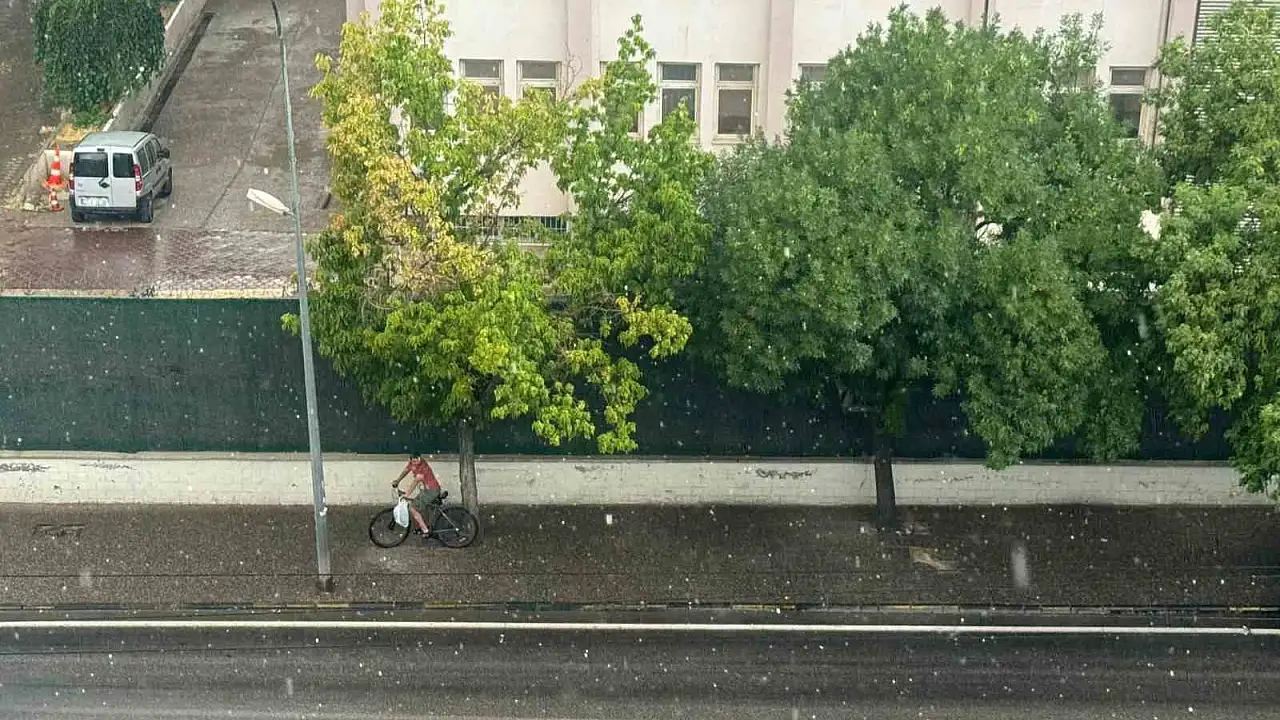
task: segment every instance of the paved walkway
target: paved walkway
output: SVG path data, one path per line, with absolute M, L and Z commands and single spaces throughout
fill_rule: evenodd
M 39 133 L 40 127 L 53 125 L 57 114 L 42 110 L 39 96 L 41 76 L 34 62 L 34 52 L 28 6 L 30 0 L 7 0 L 0 3 L 0 200 L 7 199 L 8 193 L 30 165 L 44 140 Z
M 753 459 L 683 459 L 516 456 L 479 458 L 477 465 L 481 503 L 565 505 L 615 504 L 825 506 L 874 505 L 873 466 L 859 460 Z M 0 503 L 110 503 L 260 505 L 310 505 L 311 498 L 307 455 L 256 453 L 82 453 L 0 452 Z M 1246 492 L 1228 467 L 1205 464 L 1133 464 L 1129 465 L 1021 464 L 996 474 L 975 462 L 899 461 L 895 462 L 896 494 L 901 505 L 934 506 L 969 505 L 989 506 L 1071 504 L 1131 506 L 1275 506 L 1272 498 Z M 356 505 L 386 502 L 391 496 L 386 482 L 401 472 L 403 456 L 331 455 L 324 462 L 329 504 Z M 432 461 L 443 486 L 458 495 L 457 459 L 443 456 Z
M 218 232 L 148 227 L 82 228 L 0 226 L 0 294 L 71 294 L 165 296 L 195 296 L 212 291 L 243 295 L 275 296 L 292 295 L 292 282 L 296 260 L 294 236 L 291 232 Z
M 290 195 L 288 152 L 278 45 L 270 5 L 260 0 L 210 0 L 205 10 L 215 15 L 151 130 L 169 142 L 175 169 L 175 192 L 172 202 L 155 217 L 162 226 L 217 229 L 290 229 L 289 221 L 254 208 L 244 197 L 250 187 L 267 191 L 287 201 Z M 280 4 L 289 51 L 289 69 L 304 222 L 322 228 L 327 214 L 317 209 L 328 184 L 329 172 L 319 105 L 308 93 L 320 77 L 314 61 L 318 52 L 336 53 L 345 11 L 344 0 L 321 0 Z
M 1180 509 L 1024 508 L 921 508 L 914 511 L 909 534 L 882 536 L 870 529 L 870 508 L 702 507 L 491 507 L 484 508 L 482 542 L 466 550 L 447 550 L 413 538 L 404 546 L 384 551 L 370 544 L 365 531 L 375 507 L 333 508 L 329 515 L 339 602 L 462 603 L 704 603 L 857 605 L 892 604 L 1091 606 L 1181 605 L 1280 606 L 1280 563 L 1274 510 L 1259 508 Z M 0 506 L 0 605 L 260 603 L 280 605 L 315 601 L 312 519 L 309 508 L 114 506 Z

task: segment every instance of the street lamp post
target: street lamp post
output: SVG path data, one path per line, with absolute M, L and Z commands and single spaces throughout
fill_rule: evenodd
M 327 507 L 325 495 L 323 464 L 319 433 L 318 410 L 310 320 L 306 259 L 300 215 L 300 196 L 287 60 L 287 49 L 280 14 L 276 0 L 270 0 L 274 16 L 280 49 L 287 140 L 288 144 L 292 195 L 291 209 L 269 194 L 251 189 L 248 194 L 250 200 L 273 211 L 291 216 L 294 230 L 298 283 L 300 330 L 303 352 L 304 377 L 312 486 L 318 588 L 325 593 L 334 590 L 327 523 Z

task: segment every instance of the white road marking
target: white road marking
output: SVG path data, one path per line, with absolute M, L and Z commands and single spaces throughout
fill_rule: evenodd
M 313 717 L 325 720 L 367 720 L 371 717 L 376 717 L 380 720 L 422 720 L 422 714 L 390 714 L 379 710 L 375 715 L 368 712 L 348 712 L 321 710 L 291 711 L 183 708 L 168 707 L 157 709 L 133 706 L 115 707 L 86 707 L 64 706 L 46 701 L 28 706 L 12 705 L 6 707 L 6 712 L 19 713 L 31 713 L 35 717 L 83 716 L 93 718 L 120 717 L 135 719 L 144 717 L 174 720 L 178 718 L 252 720 L 294 719 L 304 717 Z M 521 717 L 510 716 L 432 715 L 433 720 L 527 720 Z M 539 718 L 539 720 L 593 720 L 590 718 Z
M 1242 636 L 1280 637 L 1280 628 L 1240 626 L 1234 627 L 1049 626 L 882 624 L 690 623 L 442 621 L 298 620 L 243 619 L 239 620 L 194 619 L 114 620 L 22 620 L 0 621 L 0 630 L 390 630 L 443 631 L 609 632 L 614 633 L 826 634 L 1019 635 Z

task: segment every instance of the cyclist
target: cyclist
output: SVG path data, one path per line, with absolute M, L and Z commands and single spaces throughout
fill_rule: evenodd
M 406 476 L 412 474 L 414 478 L 404 496 L 411 500 L 409 508 L 411 514 L 426 540 L 430 535 L 430 530 L 424 516 L 428 511 L 429 505 L 441 495 L 441 487 L 432 469 L 424 457 L 419 452 L 411 455 L 406 467 L 392 485 L 398 492 L 400 483 Z M 417 495 L 413 496 L 414 490 L 418 490 Z

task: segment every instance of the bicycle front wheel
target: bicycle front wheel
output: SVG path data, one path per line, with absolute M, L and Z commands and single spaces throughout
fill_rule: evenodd
M 376 514 L 370 522 L 368 532 L 370 539 L 376 546 L 383 548 L 395 547 L 403 543 L 410 533 L 410 527 L 397 524 L 394 518 L 394 508 L 388 508 Z
M 433 533 L 442 544 L 450 548 L 464 548 L 472 544 L 479 535 L 479 523 L 475 516 L 463 506 L 451 506 L 442 509 L 433 524 Z

